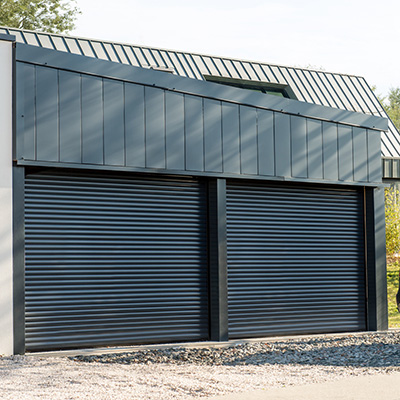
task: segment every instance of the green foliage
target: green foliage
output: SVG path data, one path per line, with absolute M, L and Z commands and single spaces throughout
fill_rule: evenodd
M 393 262 L 388 262 L 387 269 L 388 296 L 388 308 L 389 328 L 400 328 L 400 314 L 397 309 L 396 304 L 396 296 L 399 286 L 399 274 L 400 266 L 398 261 Z
M 375 85 L 372 85 L 371 87 L 372 91 L 376 94 L 375 95 L 382 106 L 384 108 L 385 108 L 385 104 L 386 98 L 387 97 L 383 96 L 382 95 L 377 93 L 376 90 L 377 89 Z
M 44 31 L 51 33 L 66 33 L 75 28 L 75 22 L 77 15 L 81 13 L 74 5 L 76 1 L 54 0 L 0 0 L 0 25 L 10 27 L 25 29 Z
M 391 88 L 389 92 L 389 94 L 387 98 L 388 100 L 388 104 L 384 106 L 386 112 L 398 130 L 399 128 L 400 130 L 400 88 Z
M 379 94 L 375 93 L 376 96 L 379 101 L 387 114 L 394 124 L 399 131 L 400 129 L 400 88 L 390 88 L 388 96 L 383 96 Z M 372 90 L 376 93 L 376 87 L 372 85 Z
M 399 191 L 392 187 L 385 190 L 385 213 L 386 235 L 386 243 L 387 255 L 390 257 L 400 252 L 400 195 Z

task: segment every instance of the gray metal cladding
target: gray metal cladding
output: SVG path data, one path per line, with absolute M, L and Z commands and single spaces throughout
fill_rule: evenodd
M 383 158 L 382 160 L 383 176 L 384 178 L 393 179 L 399 179 L 400 177 L 400 158 Z
M 334 182 L 380 182 L 379 132 L 336 122 L 331 122 L 264 109 L 258 106 L 231 103 L 193 94 L 182 93 L 145 85 L 17 62 L 17 160 L 29 161 L 82 165 L 139 170 L 168 171 L 220 176 L 240 175 Z
M 205 186 L 200 182 L 188 179 L 153 179 L 129 178 L 118 176 L 101 177 L 97 175 L 64 175 L 44 172 L 27 174 L 25 187 L 26 271 L 25 275 L 26 321 L 26 350 L 53 349 L 88 346 L 152 342 L 169 342 L 208 339 L 208 285 Z
M 360 191 L 293 186 L 268 186 L 241 182 L 237 183 L 227 181 L 227 233 L 229 337 L 234 338 L 283 334 L 365 330 L 366 326 L 365 316 L 366 312 L 365 277 L 363 235 L 362 195 Z
M 143 46 L 123 44 L 68 37 L 55 34 L 45 34 L 6 28 L 0 28 L 0 33 L 15 35 L 18 42 L 74 54 L 116 62 L 145 68 L 170 69 L 176 74 L 181 76 L 200 80 L 204 80 L 208 76 L 246 80 L 275 84 L 290 89 L 298 100 L 330 107 L 388 118 L 385 112 L 371 89 L 364 78 L 357 76 L 281 66 L 264 63 L 231 59 L 169 50 L 165 50 Z M 400 157 L 400 134 L 389 119 L 389 131 L 381 133 L 381 154 L 386 157 Z

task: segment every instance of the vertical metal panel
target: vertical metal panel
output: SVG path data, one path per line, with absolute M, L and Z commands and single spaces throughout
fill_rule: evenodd
M 145 121 L 146 143 L 146 167 L 155 168 L 165 168 L 165 114 L 164 91 L 156 88 L 146 87 L 145 90 Z
M 204 147 L 205 167 L 205 171 L 216 172 L 222 172 L 223 168 L 222 167 L 222 115 L 221 102 L 219 101 L 204 99 Z
M 186 161 L 186 170 L 200 171 L 204 171 L 204 143 L 203 120 L 203 103 L 202 99 L 194 96 L 186 95 L 185 98 L 185 139 Z
M 368 160 L 368 180 L 371 182 L 381 182 L 382 178 L 382 171 L 380 155 L 380 144 L 381 142 L 379 133 L 373 131 L 367 130 L 367 138 Z
M 354 162 L 354 180 L 357 181 L 364 182 L 368 180 L 367 162 L 366 164 L 365 160 L 367 160 L 367 141 L 366 130 L 364 129 L 353 127 L 353 140 Z
M 274 113 L 275 117 L 275 170 L 277 176 L 284 176 L 288 177 L 291 176 L 291 158 L 290 135 L 290 117 L 284 114 Z
M 323 147 L 322 143 L 322 123 L 318 121 L 307 119 L 307 137 L 308 159 L 308 174 L 309 178 L 316 179 L 323 179 L 323 156 L 322 151 Z
M 327 122 L 323 122 L 322 126 L 323 130 L 323 173 L 324 179 L 329 180 L 338 180 L 338 144 L 337 125 L 332 123 Z
M 302 179 L 322 179 L 330 181 L 351 180 L 348 169 L 348 150 L 351 145 L 359 161 L 366 174 L 362 181 L 368 181 L 368 157 L 375 157 L 375 172 L 377 163 L 377 152 L 368 152 L 366 133 L 364 128 L 361 149 L 337 136 L 338 126 L 346 126 L 339 123 L 324 122 L 308 119 L 301 115 L 292 115 L 269 111 L 249 105 L 235 105 L 208 98 L 204 95 L 173 93 L 159 88 L 78 74 L 42 67 L 37 67 L 53 74 L 52 92 L 53 112 L 50 107 L 50 117 L 42 124 L 49 99 L 44 88 L 44 77 L 38 85 L 43 88 L 37 97 L 28 91 L 33 88 L 26 84 L 18 86 L 18 113 L 26 108 L 33 109 L 33 114 L 26 119 L 32 119 L 33 131 L 29 132 L 29 140 L 35 139 L 36 131 L 43 136 L 37 147 L 38 151 L 51 150 L 33 159 L 41 161 L 49 161 L 158 169 L 287 177 Z M 17 129 L 25 133 L 24 118 L 18 117 Z M 341 167 L 339 177 L 339 144 L 346 167 Z M 29 159 L 29 149 L 27 158 L 19 151 L 20 159 Z M 20 137 L 16 145 L 25 147 Z M 44 139 L 48 133 L 53 141 Z
M 109 80 L 104 80 L 104 161 L 105 165 L 116 165 L 123 166 L 125 163 L 125 132 L 124 109 L 124 90 L 123 83 Z
M 82 76 L 82 162 L 90 164 L 103 164 L 104 139 L 103 136 L 103 123 L 104 119 L 103 112 L 103 84 L 102 79 L 86 76 Z
M 393 160 L 389 159 L 382 159 L 383 179 L 384 178 L 390 178 L 392 177 L 391 162 Z
M 259 175 L 275 176 L 275 165 L 274 142 L 274 113 L 270 111 L 262 110 L 257 110 L 258 128 L 258 153 Z
M 398 159 L 392 159 L 392 170 L 393 178 L 399 178 L 400 176 L 400 164 Z
M 28 174 L 25 187 L 26 265 L 26 346 L 28 350 L 39 350 L 136 343 L 200 340 L 208 339 L 208 307 L 206 219 L 207 208 L 204 185 L 194 180 L 177 179 L 169 180 L 90 175 L 69 176 L 58 174 Z
M 227 228 L 229 338 L 256 337 L 272 335 L 365 330 L 366 326 L 365 311 L 365 274 L 363 218 L 361 193 L 355 190 L 329 189 L 310 187 L 242 183 L 227 182 Z
M 132 46 L 93 40 L 86 40 L 41 33 L 37 35 L 20 30 L 12 29 L 4 29 L 5 32 L 16 36 L 18 42 L 41 47 L 53 47 L 53 43 L 58 51 L 66 51 L 78 54 L 85 54 L 92 57 L 104 58 L 104 51 L 101 46 L 105 49 L 107 57 L 112 61 L 148 68 L 149 64 L 161 65 L 165 63 L 174 69 L 178 75 L 204 80 L 203 75 L 223 76 L 238 79 L 278 83 L 289 86 L 298 99 L 317 104 L 324 104 L 351 111 L 360 111 L 367 114 L 387 116 L 370 88 L 363 78 L 341 74 L 335 74 L 298 68 L 289 68 L 282 66 L 264 64 L 233 59 L 210 57 L 201 55 L 137 46 Z M 383 134 L 382 151 L 384 156 L 400 157 L 400 136 L 393 124 L 389 121 L 389 132 Z M 96 55 L 92 52 L 96 48 Z M 148 59 L 144 56 L 146 52 Z
M 240 173 L 240 148 L 239 115 L 239 107 L 240 106 L 223 102 L 222 105 L 222 126 L 223 148 L 223 170 L 227 173 Z
M 258 153 L 257 148 L 257 116 L 256 109 L 244 106 L 240 106 L 240 146 L 241 168 L 241 174 L 258 174 L 258 161 L 257 157 Z
M 15 145 L 14 150 L 16 159 L 21 159 L 24 155 L 24 146 L 25 126 L 24 116 L 25 102 L 25 75 L 24 77 L 25 64 L 20 63 L 16 63 L 15 72 L 15 94 L 14 98 L 15 104 L 15 129 L 16 133 L 15 138 Z M 34 106 L 34 103 L 31 104 Z
M 81 146 L 82 139 L 81 134 L 81 126 L 82 122 L 81 113 L 81 78 L 79 74 L 63 71 L 59 71 L 59 90 L 60 102 L 59 106 L 60 118 L 60 162 L 82 163 Z
M 17 83 L 17 114 L 16 118 L 17 138 L 17 154 L 18 158 L 23 157 L 28 160 L 36 160 L 36 132 L 35 109 L 36 105 L 35 94 L 36 78 L 35 67 L 29 64 L 17 63 L 16 71 L 17 75 L 16 85 Z
M 290 116 L 291 126 L 291 150 L 292 176 L 300 178 L 307 178 L 307 127 L 305 118 L 294 116 Z
M 210 315 L 210 339 L 216 341 L 224 341 L 228 340 L 228 309 L 227 278 L 226 223 L 226 180 L 222 179 L 211 179 L 208 183 L 208 238 L 209 260 L 209 293 Z
M 145 112 L 144 91 L 144 87 L 138 85 L 126 83 L 124 86 L 125 88 L 125 123 L 126 125 L 125 129 L 126 133 L 126 165 L 136 167 L 145 167 Z
M 353 152 L 352 131 L 352 127 L 342 126 L 338 126 L 338 146 L 339 168 L 339 179 L 344 180 L 353 181 Z
M 184 106 L 184 96 L 185 95 L 166 91 L 165 93 L 166 113 L 166 165 L 167 169 L 180 170 L 185 170 L 185 145 Z
M 384 188 L 365 188 L 366 217 L 367 260 L 368 292 L 368 330 L 388 330 L 388 325 L 387 282 L 386 267 L 385 228 Z
M 54 69 L 36 67 L 36 140 L 37 152 L 36 156 L 37 160 L 58 161 L 59 138 L 58 123 L 58 71 Z

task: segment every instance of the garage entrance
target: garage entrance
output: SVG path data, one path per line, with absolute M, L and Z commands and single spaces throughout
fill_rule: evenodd
M 208 339 L 207 262 L 206 227 L 206 200 L 205 187 L 201 181 L 187 179 L 129 178 L 121 176 L 69 175 L 42 172 L 27 174 L 25 188 L 25 215 L 26 255 L 25 288 L 26 316 L 26 350 L 74 348 L 90 346 L 197 340 Z
M 231 338 L 275 335 L 366 330 L 366 311 L 362 192 L 354 190 L 293 186 L 271 186 L 230 182 L 227 186 L 228 303 L 229 333 Z

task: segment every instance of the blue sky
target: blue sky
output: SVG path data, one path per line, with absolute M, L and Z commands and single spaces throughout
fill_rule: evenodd
M 160 47 L 261 61 L 278 64 L 320 68 L 330 71 L 364 76 L 370 85 L 376 85 L 378 93 L 386 94 L 390 87 L 400 87 L 400 2 L 392 0 L 369 1 L 346 0 L 263 0 L 242 1 L 236 0 L 204 0 L 200 2 L 177 0 L 77 0 L 82 12 L 73 35 Z

